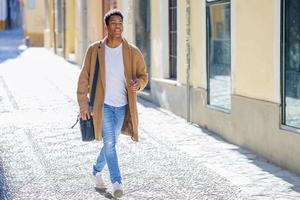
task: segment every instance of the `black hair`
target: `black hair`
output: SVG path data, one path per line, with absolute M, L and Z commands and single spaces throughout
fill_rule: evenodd
M 112 16 L 120 16 L 122 19 L 123 21 L 123 15 L 121 11 L 117 9 L 113 9 L 109 11 L 105 14 L 104 19 L 105 24 L 108 25 L 109 21 L 109 20 L 111 17 Z

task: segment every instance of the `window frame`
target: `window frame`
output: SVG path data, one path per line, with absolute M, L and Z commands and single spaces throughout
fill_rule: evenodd
M 285 16 L 285 5 L 286 1 L 285 0 L 281 0 L 281 9 L 280 24 L 281 22 L 280 29 L 280 66 L 281 64 L 280 71 L 280 78 L 281 82 L 280 86 L 281 94 L 281 118 L 280 123 L 283 125 L 288 126 L 286 123 L 286 109 L 285 90 L 285 82 L 286 78 L 285 67 L 285 26 L 286 23 L 285 22 L 286 17 Z
M 178 51 L 177 47 L 178 43 L 177 35 L 178 37 L 178 28 L 177 24 L 178 20 L 178 4 L 177 0 L 168 0 L 168 31 L 169 49 L 169 78 L 177 80 L 178 71 L 177 68 Z M 175 9 L 176 22 L 171 21 L 174 20 L 170 18 L 171 14 L 171 12 L 170 14 L 171 9 Z M 170 6 L 171 2 L 176 2 L 176 6 L 172 5 L 171 4 Z M 172 54 L 174 50 L 175 48 L 176 54 L 177 55 L 174 55 Z M 175 59 L 175 65 L 173 61 L 171 60 Z M 174 45 L 173 41 L 173 39 L 176 43 Z M 177 29 L 173 30 L 175 26 L 175 28 Z M 172 36 L 171 36 L 172 34 L 174 35 Z M 175 33 L 176 36 L 174 36 Z
M 287 124 L 287 113 L 286 108 L 287 110 L 286 93 L 286 79 L 287 76 L 286 71 L 286 53 L 285 55 L 286 49 L 286 20 L 286 9 L 286 0 L 280 0 L 280 98 L 281 96 L 280 103 L 280 121 L 279 119 L 280 127 L 283 131 L 284 130 L 298 134 L 300 134 L 300 127 L 292 125 L 293 124 Z
M 206 0 L 206 7 L 211 5 L 218 4 L 231 3 L 231 1 L 229 0 Z

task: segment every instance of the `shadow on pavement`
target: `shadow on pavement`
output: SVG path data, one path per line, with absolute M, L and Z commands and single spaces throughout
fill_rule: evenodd
M 108 199 L 115 200 L 116 200 L 116 197 L 115 199 L 109 191 L 108 193 L 106 188 L 104 189 L 95 188 L 95 190 L 103 196 Z
M 271 162 L 262 156 L 259 155 L 255 152 L 245 147 L 240 147 L 236 145 L 239 148 L 233 149 L 231 149 L 240 153 L 238 154 L 244 155 L 247 159 L 248 161 L 256 166 L 261 169 L 261 170 L 273 175 L 283 180 L 292 185 L 290 189 L 296 192 L 300 193 L 300 187 L 299 176 L 296 174 L 290 171 L 284 169 Z M 232 143 L 226 140 L 217 134 L 204 128 L 198 127 L 202 130 L 201 131 L 214 138 L 215 140 L 225 142 L 232 144 Z
M 239 152 L 239 153 L 246 156 L 249 161 L 261 169 L 261 170 L 273 175 L 283 180 L 292 185 L 290 189 L 296 192 L 300 193 L 300 187 L 299 176 L 296 174 L 290 171 L 283 169 L 269 161 L 264 158 L 245 148 L 241 147 L 235 150 Z

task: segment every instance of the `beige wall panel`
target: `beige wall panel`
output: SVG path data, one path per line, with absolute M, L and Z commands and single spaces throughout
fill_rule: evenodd
M 103 22 L 102 15 L 102 1 L 88 0 L 88 42 L 90 44 L 94 42 L 103 38 L 102 29 Z
M 28 3 L 29 2 L 25 1 L 25 8 L 24 17 L 26 22 L 25 27 L 24 27 L 27 32 L 34 33 L 39 33 L 43 34 L 43 33 L 45 26 L 45 8 L 44 1 L 35 1 L 35 6 L 33 9 L 29 9 L 28 7 Z
M 84 7 L 86 2 L 84 1 L 86 0 L 76 0 L 75 3 L 75 14 L 76 18 L 75 27 L 76 31 L 75 32 L 75 50 L 76 62 L 80 65 L 81 65 L 86 51 L 87 49 L 88 43 L 87 39 L 88 37 L 86 32 L 87 30 L 83 28 L 86 26 L 86 25 L 84 21 L 86 17 L 85 16 L 85 11 Z
M 118 10 L 119 8 L 122 12 L 124 16 L 123 23 L 124 27 L 123 36 L 128 39 L 129 39 L 128 34 L 128 15 L 129 3 L 128 5 L 129 1 L 128 3 L 129 0 L 119 0 L 118 5 Z
M 35 46 L 43 46 L 44 31 L 45 27 L 45 8 L 44 1 L 35 1 L 35 6 L 31 9 L 29 9 L 28 5 L 28 1 L 25 1 L 24 12 L 24 26 L 23 24 L 24 30 L 24 35 L 30 37 L 30 41 L 31 45 Z
M 186 107 L 187 109 L 186 102 L 186 87 L 181 85 L 174 81 L 166 79 L 158 79 L 152 78 L 151 87 L 151 93 L 153 102 L 160 106 L 169 110 L 177 115 L 181 116 L 186 118 L 187 114 Z
M 80 34 L 81 36 L 79 29 L 80 31 L 80 15 L 81 17 L 80 8 L 80 3 L 77 1 L 75 1 L 75 34 L 74 32 L 75 40 L 75 55 L 77 64 L 81 65 L 82 64 L 81 61 L 82 58 L 81 53 L 82 53 L 80 47 L 82 45 L 78 45 L 81 43 Z
M 191 0 L 191 28 L 191 40 L 190 38 L 191 46 L 191 53 L 190 57 L 191 61 L 190 80 L 190 84 L 194 87 L 200 87 L 204 88 L 207 87 L 203 83 L 206 81 L 202 78 L 206 76 L 206 66 L 202 63 L 205 59 L 205 39 L 203 33 L 205 30 L 205 5 L 202 1 L 196 0 Z
M 168 1 L 164 1 L 152 0 L 151 3 L 151 9 L 155 14 L 151 14 L 151 71 L 151 76 L 157 78 L 169 78 L 169 52 L 168 29 Z
M 124 23 L 124 30 L 123 35 L 128 41 L 133 42 L 135 41 L 135 35 L 134 18 L 134 0 L 122 0 L 120 4 L 118 5 L 124 16 L 123 25 Z
M 200 125 L 201 127 L 209 129 L 209 130 L 214 132 L 221 136 L 228 141 L 238 144 L 239 139 L 240 135 L 232 129 L 232 118 L 230 113 L 227 113 L 213 109 L 209 106 L 208 106 L 206 101 L 207 97 L 207 93 L 205 89 L 199 88 L 192 88 L 191 91 L 191 121 L 196 123 Z
M 45 15 L 45 21 L 44 38 L 44 47 L 49 48 L 51 48 L 53 45 L 53 36 L 52 29 L 53 31 L 52 8 L 52 2 L 51 0 L 47 0 L 45 3 L 48 5 L 44 7 L 47 7 L 48 9 L 49 10 L 45 13 L 48 15 Z
M 274 5 L 275 1 L 263 0 L 265 1 L 258 0 L 244 1 L 240 0 L 235 2 L 236 22 L 236 34 L 235 65 L 234 80 L 235 80 L 233 92 L 240 95 L 269 101 L 273 101 L 274 97 L 274 65 L 273 61 L 274 35 L 274 20 L 276 19 L 274 16 L 275 7 Z
M 53 16 L 53 2 L 55 0 L 50 0 L 48 1 L 49 11 L 49 15 L 50 19 L 49 19 L 50 35 L 50 48 L 53 48 L 54 46 L 54 31 L 53 27 L 54 29 L 53 24 L 54 26 L 53 19 L 54 21 Z
M 66 56 L 69 57 L 67 56 L 71 53 L 75 53 L 75 0 L 70 0 L 66 2 L 66 40 Z
M 152 12 L 151 17 L 151 76 L 156 78 L 160 77 L 159 73 L 158 66 L 160 66 L 160 60 L 158 52 L 159 52 L 160 46 L 161 44 L 158 42 L 160 41 L 159 36 L 159 16 L 156 16 L 160 13 L 158 13 L 159 9 L 159 1 L 151 1 L 151 8 Z M 156 11 L 155 14 L 153 14 L 153 11 Z
M 51 49 L 51 42 L 50 33 L 50 29 L 45 29 L 44 32 L 43 37 L 44 43 L 44 47 L 49 49 L 50 47 Z
M 233 130 L 240 135 L 241 140 L 239 145 L 249 148 L 273 162 L 283 167 L 296 172 L 300 175 L 300 161 L 299 157 L 300 153 L 300 134 L 296 134 L 291 132 L 280 129 L 280 106 L 276 103 L 274 103 L 233 95 L 232 98 L 233 105 L 232 112 Z

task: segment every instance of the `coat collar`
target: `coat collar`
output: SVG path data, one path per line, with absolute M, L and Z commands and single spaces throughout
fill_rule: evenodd
M 99 44 L 98 48 L 104 49 L 103 48 L 105 49 L 105 45 L 107 41 L 108 37 L 107 36 L 105 37 L 101 40 L 100 39 Z M 131 48 L 131 47 L 126 39 L 123 37 L 122 40 L 123 49 L 126 48 L 126 50 L 130 50 Z

